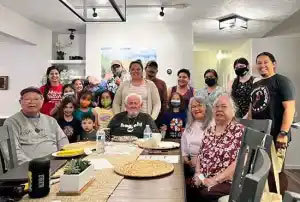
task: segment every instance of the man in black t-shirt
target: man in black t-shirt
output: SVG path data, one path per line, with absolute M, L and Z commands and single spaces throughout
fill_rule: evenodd
M 271 134 L 275 143 L 277 152 L 282 152 L 284 161 L 286 149 L 288 145 L 288 141 L 291 140 L 290 128 L 293 121 L 295 110 L 295 90 L 293 85 L 291 81 L 286 77 L 282 75 L 275 73 L 276 61 L 273 55 L 267 52 L 263 52 L 257 56 L 256 60 L 257 66 L 258 71 L 263 78 L 263 79 L 253 84 L 253 90 L 251 94 L 251 102 L 249 114 L 249 118 L 256 119 L 271 119 L 272 121 Z M 282 186 L 282 183 L 279 184 Z
M 140 95 L 134 93 L 130 93 L 125 99 L 125 105 L 126 111 L 117 114 L 113 117 L 108 126 L 109 129 L 110 127 L 110 134 L 113 136 L 135 136 L 139 138 L 143 138 L 143 133 L 146 126 L 147 125 L 149 125 L 153 133 L 154 132 L 158 132 L 158 130 L 156 126 L 154 121 L 149 114 L 144 113 L 140 112 L 140 111 L 142 107 L 142 99 Z

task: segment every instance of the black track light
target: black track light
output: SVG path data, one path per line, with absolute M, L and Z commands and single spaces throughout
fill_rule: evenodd
M 164 12 L 164 7 L 161 7 L 161 10 L 159 14 L 161 17 L 164 17 L 165 13 Z
M 98 15 L 96 12 L 96 8 L 93 8 L 93 13 L 92 15 L 95 19 Z

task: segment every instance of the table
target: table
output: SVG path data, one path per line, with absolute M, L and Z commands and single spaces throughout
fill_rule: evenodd
M 63 202 L 68 201 L 84 201 L 103 202 L 107 201 L 112 202 L 128 201 L 133 202 L 137 201 L 142 202 L 150 201 L 163 202 L 181 202 L 185 201 L 185 188 L 183 168 L 181 161 L 174 165 L 174 172 L 166 176 L 162 177 L 147 179 L 127 179 L 114 173 L 113 169 L 104 169 L 96 172 L 96 180 L 79 196 L 57 196 L 56 194 L 59 189 L 59 183 L 51 186 L 50 192 L 48 196 L 40 199 L 30 199 L 27 195 L 23 197 L 22 201 L 33 201 L 31 202 L 41 201 L 46 202 L 59 201 Z M 110 154 L 100 155 L 93 154 L 86 157 L 87 159 L 96 157 L 107 159 L 114 167 L 136 159 L 141 154 L 143 150 L 139 148 L 137 148 L 129 155 L 116 155 Z M 163 152 L 162 155 L 180 155 L 180 149 L 172 150 L 167 152 Z M 62 169 L 55 174 L 57 175 L 62 174 Z M 147 154 L 144 150 L 143 154 Z
M 167 176 L 149 179 L 130 179 L 124 178 L 114 191 L 110 197 L 109 196 L 108 202 L 144 202 L 148 201 L 163 202 L 184 202 L 186 197 L 185 196 L 185 183 L 184 178 L 183 165 L 180 158 L 179 163 L 174 164 L 174 172 Z M 167 152 L 162 152 L 161 155 L 180 155 L 180 149 L 170 150 Z M 144 155 L 148 153 L 143 152 Z

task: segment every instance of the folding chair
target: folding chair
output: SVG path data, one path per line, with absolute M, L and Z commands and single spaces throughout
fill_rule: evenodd
M 300 194 L 298 193 L 286 191 L 283 199 L 283 202 L 300 202 Z

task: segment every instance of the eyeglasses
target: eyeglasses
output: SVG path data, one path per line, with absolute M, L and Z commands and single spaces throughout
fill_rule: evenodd
M 43 99 L 40 98 L 30 99 L 24 98 L 26 99 L 22 99 L 20 100 L 27 104 L 30 103 L 37 103 L 41 101 Z
M 192 105 L 191 108 L 193 110 L 199 108 L 205 107 L 205 105 L 203 104 L 200 104 L 196 105 Z

